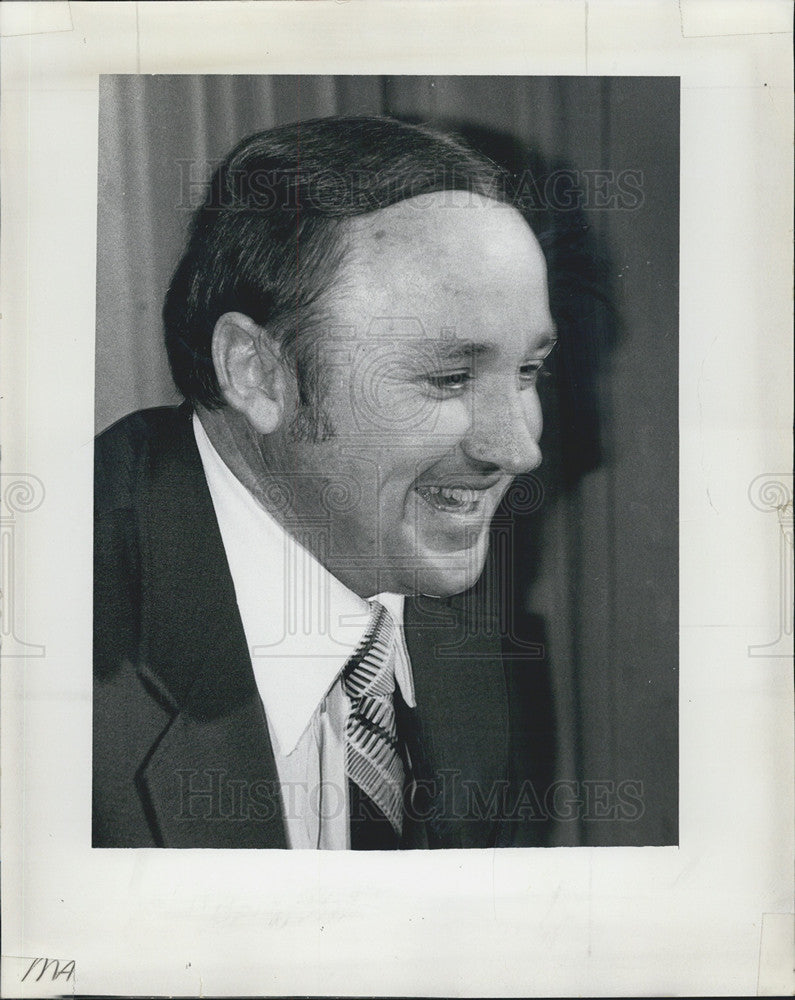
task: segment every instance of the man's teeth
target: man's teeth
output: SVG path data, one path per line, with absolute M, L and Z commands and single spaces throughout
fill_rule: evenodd
M 460 503 L 473 503 L 478 497 L 476 490 L 461 488 L 429 487 L 429 492 L 433 495 L 439 495 L 445 500 L 449 502 Z
M 473 489 L 452 487 L 427 486 L 423 488 L 433 500 L 457 507 L 469 506 L 475 504 L 479 499 L 479 491 Z

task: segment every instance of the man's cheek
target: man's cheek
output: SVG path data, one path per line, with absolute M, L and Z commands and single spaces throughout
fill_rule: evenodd
M 414 389 L 410 392 L 397 393 L 376 405 L 372 400 L 365 420 L 354 420 L 351 429 L 360 431 L 363 440 L 393 448 L 420 453 L 439 447 L 439 441 L 457 440 L 464 434 L 471 423 L 472 401 L 464 396 L 445 399 L 434 398 L 425 390 Z
M 403 435 L 403 446 L 416 455 L 417 459 L 427 465 L 453 450 L 467 433 L 471 425 L 472 402 L 470 398 L 463 396 L 449 399 L 435 405 L 432 418 L 422 423 L 417 423 Z

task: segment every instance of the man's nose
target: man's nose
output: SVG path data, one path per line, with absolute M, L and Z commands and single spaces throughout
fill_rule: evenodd
M 474 401 L 471 423 L 462 445 L 465 452 L 471 459 L 498 467 L 508 475 L 517 475 L 531 471 L 540 465 L 542 458 L 539 442 L 543 424 L 540 402 L 535 389 L 514 390 L 507 394 L 495 394 L 486 399 L 482 398 Z

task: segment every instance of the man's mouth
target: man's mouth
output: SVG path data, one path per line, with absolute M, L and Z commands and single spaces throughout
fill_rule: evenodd
M 440 512 L 464 515 L 475 513 L 481 504 L 486 491 L 482 489 L 476 489 L 465 487 L 419 486 L 414 489 L 430 506 Z

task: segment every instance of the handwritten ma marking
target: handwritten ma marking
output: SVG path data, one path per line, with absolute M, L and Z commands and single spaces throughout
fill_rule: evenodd
M 48 970 L 51 970 L 51 981 L 54 982 L 63 976 L 67 982 L 74 979 L 75 969 L 75 964 L 72 959 L 62 965 L 58 959 L 39 958 L 34 958 L 21 980 L 23 983 L 28 978 L 39 963 L 42 963 L 37 977 L 31 977 L 31 981 L 39 982 Z

